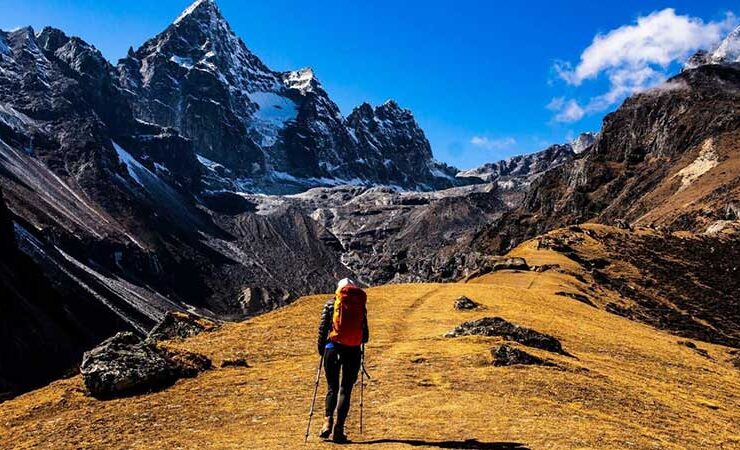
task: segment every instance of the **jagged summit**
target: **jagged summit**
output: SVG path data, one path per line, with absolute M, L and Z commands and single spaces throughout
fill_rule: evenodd
M 703 65 L 712 64 L 725 64 L 740 63 L 740 26 L 738 26 L 726 36 L 724 40 L 715 48 L 711 51 L 701 50 L 696 53 L 688 60 L 684 66 L 684 70 L 693 69 Z
M 223 18 L 220 11 L 214 0 L 196 0 L 177 17 L 173 23 L 174 25 L 178 24 L 187 18 L 201 19 L 205 17 Z
M 264 64 L 232 30 L 214 2 L 205 0 L 193 3 L 169 27 L 118 62 L 117 71 L 123 90 L 129 97 L 137 118 L 143 121 L 173 128 L 193 141 L 199 155 L 230 170 L 227 174 L 214 174 L 205 166 L 208 188 L 241 191 L 270 190 L 269 185 L 279 185 L 276 194 L 287 185 L 295 185 L 290 190 L 329 184 L 394 184 L 407 188 L 424 190 L 457 185 L 454 173 L 433 161 L 430 145 L 411 113 L 391 100 L 375 108 L 365 105 L 359 107 L 369 127 L 362 127 L 352 116 L 345 118 L 319 82 L 313 69 L 308 67 L 292 71 L 276 71 Z
M 319 81 L 311 67 L 307 67 L 297 70 L 287 72 L 283 74 L 283 81 L 288 88 L 297 90 L 303 94 L 313 91 L 321 86 Z

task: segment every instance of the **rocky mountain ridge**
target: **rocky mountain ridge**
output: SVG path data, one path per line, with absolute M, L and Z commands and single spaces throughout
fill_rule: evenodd
M 344 184 L 395 184 L 405 188 L 427 190 L 461 184 L 454 176 L 456 170 L 434 160 L 427 139 L 410 112 L 390 101 L 373 109 L 368 105 L 360 105 L 345 119 L 310 68 L 287 72 L 278 72 L 268 68 L 234 33 L 213 0 L 198 0 L 161 33 L 118 62 L 115 73 L 137 119 L 173 128 L 193 141 L 196 154 L 228 169 L 221 176 L 220 182 L 206 185 L 210 189 L 228 188 L 241 191 L 294 192 L 314 186 Z
M 538 152 L 516 156 L 493 163 L 488 163 L 474 169 L 458 172 L 457 178 L 480 179 L 486 182 L 495 182 L 507 205 L 513 207 L 523 200 L 523 196 L 533 181 L 546 172 L 570 161 L 593 145 L 599 133 L 586 132 L 581 134 L 570 143 L 552 145 Z

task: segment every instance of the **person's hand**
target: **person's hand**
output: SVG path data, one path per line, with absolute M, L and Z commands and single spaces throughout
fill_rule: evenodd
M 319 356 L 323 356 L 324 350 L 324 345 L 318 345 L 317 349 Z

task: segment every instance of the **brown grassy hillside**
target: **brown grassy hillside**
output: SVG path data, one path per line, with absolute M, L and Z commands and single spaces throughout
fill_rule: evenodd
M 374 378 L 365 389 L 365 434 L 359 436 L 356 396 L 347 429 L 357 448 L 530 448 L 667 449 L 740 447 L 740 372 L 731 362 L 730 348 L 696 341 L 697 350 L 678 343 L 686 340 L 610 313 L 555 292 L 592 295 L 577 278 L 582 268 L 572 260 L 550 250 L 529 254 L 535 264 L 556 263 L 565 269 L 540 272 L 499 271 L 466 284 L 392 285 L 369 289 L 371 341 L 368 347 L 368 370 Z M 324 296 L 306 297 L 283 309 L 183 341 L 166 344 L 209 355 L 216 367 L 193 379 L 182 380 L 162 392 L 102 402 L 84 395 L 80 377 L 63 380 L 0 405 L 0 438 L 3 448 L 222 449 L 274 449 L 301 448 L 316 365 L 315 327 Z M 464 321 L 493 315 L 557 337 L 573 358 L 513 344 L 520 349 L 555 363 L 557 367 L 526 366 L 492 367 L 490 349 L 502 339 L 478 337 L 446 338 L 442 335 Z M 463 294 L 484 305 L 482 309 L 466 312 L 453 310 L 453 301 Z M 221 360 L 246 356 L 250 368 L 220 368 Z M 320 407 L 307 449 L 328 446 L 316 438 L 322 411 Z

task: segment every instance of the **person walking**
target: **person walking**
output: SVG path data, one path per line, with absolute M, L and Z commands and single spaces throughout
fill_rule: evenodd
M 318 331 L 317 347 L 319 355 L 323 355 L 323 362 L 328 388 L 325 401 L 325 421 L 320 433 L 320 438 L 327 439 L 331 436 L 333 441 L 339 443 L 347 442 L 344 426 L 350 407 L 352 389 L 357 379 L 362 362 L 362 347 L 369 339 L 369 331 L 366 306 L 367 300 L 366 293 L 349 278 L 338 281 L 335 297 L 327 301 L 322 310 Z M 336 422 L 333 420 L 336 411 Z

